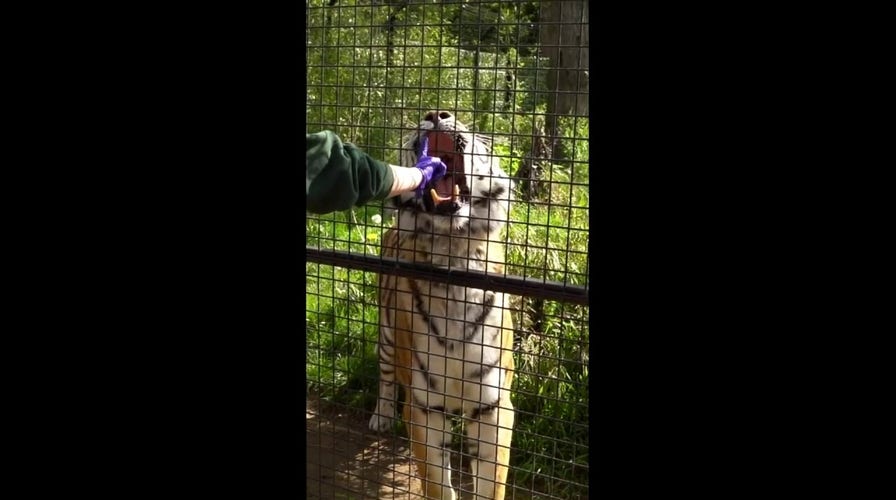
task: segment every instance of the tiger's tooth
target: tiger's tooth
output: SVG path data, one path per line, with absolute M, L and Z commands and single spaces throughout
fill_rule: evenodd
M 438 204 L 447 201 L 452 201 L 455 199 L 451 197 L 441 197 L 434 188 L 431 188 L 430 193 L 432 199 L 435 204 Z M 456 185 L 455 188 L 455 198 L 459 192 Z
M 440 196 L 434 188 L 431 188 L 431 189 L 430 193 L 433 200 L 436 204 L 446 201 L 450 200 L 450 198 L 444 198 Z
M 456 200 L 459 197 L 460 193 L 459 185 L 455 184 L 454 186 L 454 190 L 452 198 L 451 197 L 452 201 Z

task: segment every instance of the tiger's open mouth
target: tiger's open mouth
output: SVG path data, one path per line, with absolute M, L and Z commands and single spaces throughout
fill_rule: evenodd
M 427 135 L 429 147 L 428 155 L 440 158 L 447 168 L 445 176 L 427 184 L 423 198 L 424 206 L 427 212 L 433 212 L 444 215 L 451 215 L 457 212 L 470 201 L 470 191 L 464 171 L 464 156 L 462 151 L 457 151 L 455 137 L 451 134 L 439 131 L 429 131 Z M 414 147 L 419 148 L 419 141 Z

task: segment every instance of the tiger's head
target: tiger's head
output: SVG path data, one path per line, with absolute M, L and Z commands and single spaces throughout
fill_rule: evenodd
M 417 163 L 422 147 L 421 140 L 424 135 L 428 138 L 429 156 L 440 158 L 447 167 L 446 175 L 426 186 L 423 198 L 416 198 L 414 191 L 395 196 L 391 201 L 398 212 L 398 225 L 401 230 L 430 232 L 438 234 L 465 234 L 485 237 L 499 231 L 508 218 L 511 193 L 510 179 L 500 166 L 499 158 L 492 155 L 490 141 L 472 132 L 447 111 L 432 111 L 426 114 L 415 130 L 404 137 L 401 153 L 401 165 L 412 166 Z

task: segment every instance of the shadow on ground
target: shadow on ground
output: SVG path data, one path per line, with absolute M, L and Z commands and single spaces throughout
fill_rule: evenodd
M 420 480 L 414 475 L 407 439 L 397 430 L 380 434 L 369 431 L 367 424 L 370 414 L 346 406 L 329 403 L 309 394 L 306 400 L 306 444 L 307 454 L 306 477 L 306 498 L 315 500 L 396 499 L 406 500 L 423 498 L 420 494 Z M 459 494 L 461 499 L 472 499 L 472 481 L 467 464 L 460 466 L 456 452 L 452 459 L 452 467 L 461 484 Z M 524 489 L 510 486 L 505 500 L 528 500 L 540 498 Z
M 368 430 L 367 423 L 369 416 L 341 405 L 336 405 L 308 396 L 306 404 L 307 453 L 306 492 L 309 499 L 413 499 L 422 498 L 412 492 L 419 491 L 419 482 L 412 472 L 407 440 L 395 432 L 378 434 Z

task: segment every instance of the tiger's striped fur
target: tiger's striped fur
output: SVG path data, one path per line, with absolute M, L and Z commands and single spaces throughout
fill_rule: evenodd
M 504 293 L 384 274 L 380 276 L 380 392 L 376 411 L 369 424 L 374 431 L 388 430 L 395 415 L 396 382 L 404 388 L 403 417 L 409 431 L 413 456 L 427 499 L 457 499 L 451 483 L 450 450 L 451 415 L 464 415 L 466 452 L 470 454 L 476 499 L 504 499 L 514 414 L 510 391 L 514 367 L 512 322 Z M 491 156 L 488 143 L 472 134 L 448 112 L 429 112 L 415 132 L 405 138 L 402 164 L 416 164 L 420 133 L 436 132 L 452 134 L 458 156 L 445 156 L 449 176 L 460 185 L 459 207 L 453 213 L 439 212 L 434 205 L 408 194 L 396 198 L 397 222 L 384 236 L 382 251 L 384 258 L 424 263 L 447 269 L 457 269 L 503 274 L 504 256 L 498 237 L 508 217 L 511 188 L 509 178 L 500 168 L 498 158 Z M 441 156 L 431 148 L 430 156 Z

